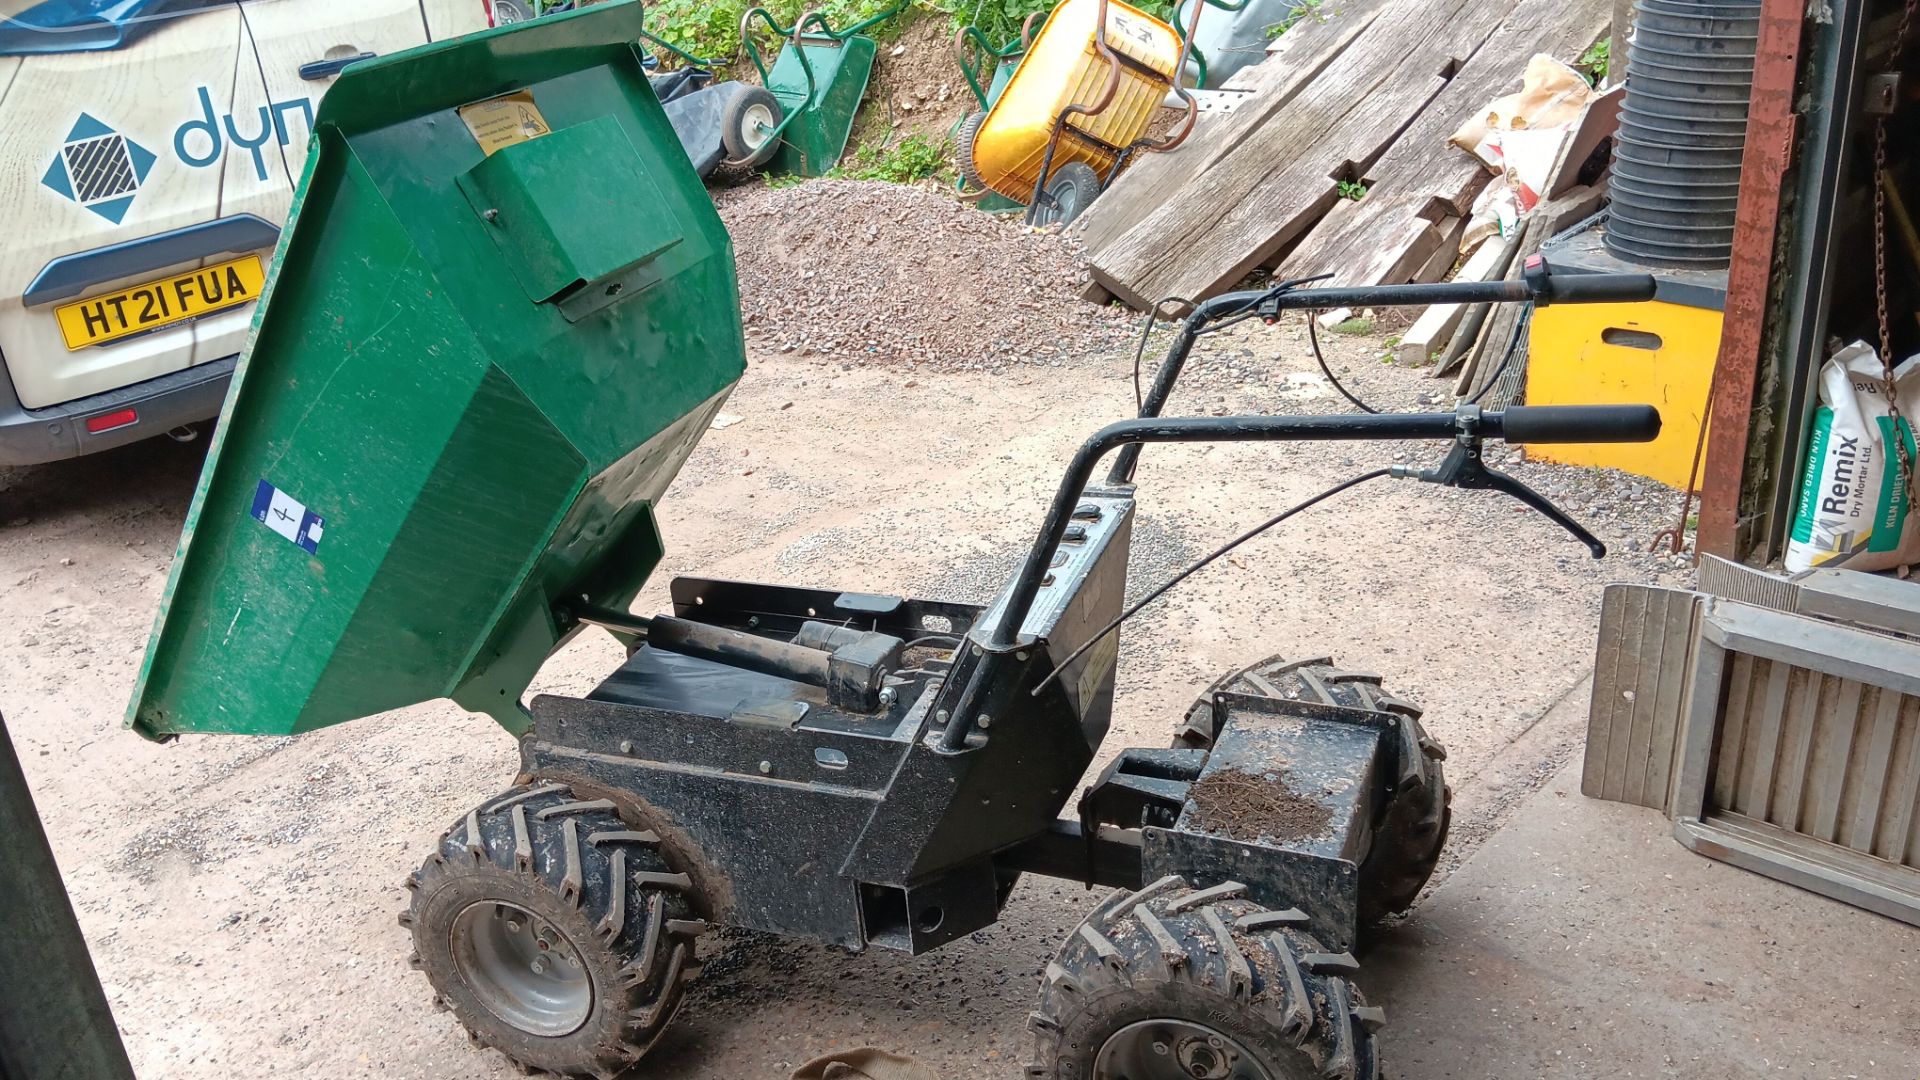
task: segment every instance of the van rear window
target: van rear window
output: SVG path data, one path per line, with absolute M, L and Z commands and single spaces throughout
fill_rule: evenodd
M 236 0 L 0 0 L 0 55 L 25 55 L 110 50 L 124 47 L 171 18 L 205 8 L 229 6 Z

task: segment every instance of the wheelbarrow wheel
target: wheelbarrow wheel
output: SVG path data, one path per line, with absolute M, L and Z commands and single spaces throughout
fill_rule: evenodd
M 975 111 L 963 119 L 955 134 L 956 160 L 957 169 L 966 187 L 976 191 L 985 190 L 987 186 L 979 171 L 974 155 L 976 140 L 988 114 L 984 111 Z
M 490 8 L 493 24 L 497 26 L 511 25 L 529 21 L 536 17 L 535 10 L 536 0 L 490 0 Z
M 443 834 L 438 849 L 406 883 L 411 900 L 399 919 L 413 934 L 411 965 L 425 972 L 435 992 L 435 1004 L 454 1013 L 476 1044 L 498 1050 L 519 1066 L 567 1076 L 613 1077 L 639 1059 L 656 1040 L 679 1007 L 685 982 L 695 970 L 695 939 L 707 925 L 693 917 L 693 881 L 669 868 L 655 835 L 624 822 L 608 800 L 584 800 L 560 783 L 519 785 L 471 812 Z
M 1379 1066 L 1373 1033 L 1382 1022 L 1381 1010 L 1368 1007 L 1348 977 L 1358 966 L 1348 954 L 1328 954 L 1305 929 L 1308 919 L 1301 911 L 1270 911 L 1244 898 L 1244 886 L 1232 882 L 1197 890 L 1175 875 L 1133 893 L 1118 892 L 1088 915 L 1047 966 L 1031 1024 L 1036 1053 L 1026 1075 L 1034 1080 L 1186 1080 L 1198 1077 L 1243 1080 L 1378 1080 Z
M 723 110 L 721 123 L 722 139 L 729 165 L 755 169 L 770 161 L 779 148 L 779 141 L 770 134 L 781 122 L 783 110 L 777 98 L 763 87 L 741 85 L 729 98 Z
M 1390 781 L 1393 789 L 1373 821 L 1373 840 L 1359 868 L 1359 926 L 1368 937 L 1383 919 L 1410 909 L 1436 867 L 1450 827 L 1450 791 L 1444 777 L 1445 749 L 1420 726 L 1421 707 L 1386 691 L 1378 675 L 1340 670 L 1328 659 L 1291 662 L 1272 657 L 1218 680 L 1194 703 L 1173 743 L 1179 747 L 1210 748 L 1219 726 L 1213 703 L 1214 694 L 1225 692 L 1298 701 L 1389 714 L 1399 735 L 1399 768 Z
M 1099 196 L 1102 186 L 1098 173 L 1086 163 L 1075 161 L 1060 165 L 1047 180 L 1044 199 L 1033 215 L 1033 223 L 1037 225 L 1070 224 Z

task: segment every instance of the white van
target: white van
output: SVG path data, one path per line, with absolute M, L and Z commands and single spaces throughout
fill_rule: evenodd
M 77 456 L 161 433 L 190 434 L 190 425 L 217 416 L 304 159 L 317 101 L 346 64 L 490 25 L 491 0 L 0 0 L 0 201 L 9 223 L 0 238 L 0 465 L 29 464 Z

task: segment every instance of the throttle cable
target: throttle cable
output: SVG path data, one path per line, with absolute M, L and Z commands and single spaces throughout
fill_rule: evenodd
M 1323 374 L 1337 391 L 1347 400 L 1364 412 L 1370 414 L 1378 414 L 1379 410 L 1371 406 L 1349 391 L 1333 372 L 1322 351 L 1317 334 L 1315 311 L 1306 311 L 1305 317 L 1313 354 Z
M 1071 653 L 1039 682 L 1030 693 L 1035 697 L 1067 667 L 1131 617 L 1186 579 L 1241 545 L 1314 505 L 1366 482 L 1391 475 L 1389 469 L 1377 469 L 1347 479 L 1300 502 L 1236 537 L 1178 573 L 1144 597 L 1130 606 Z

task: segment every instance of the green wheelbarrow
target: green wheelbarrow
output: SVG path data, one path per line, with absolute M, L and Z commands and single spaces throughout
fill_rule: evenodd
M 846 149 L 855 117 L 863 99 L 877 53 L 877 42 L 862 33 L 905 9 L 909 0 L 900 0 L 893 6 L 843 29 L 835 30 L 820 10 L 805 12 L 789 27 L 782 27 L 769 10 L 756 6 L 742 15 L 741 45 L 759 72 L 762 84 L 778 100 L 782 115 L 764 132 L 766 140 L 778 140 L 779 147 L 768 163 L 769 171 L 816 178 L 834 167 Z M 756 23 L 785 43 L 770 68 L 755 37 Z

